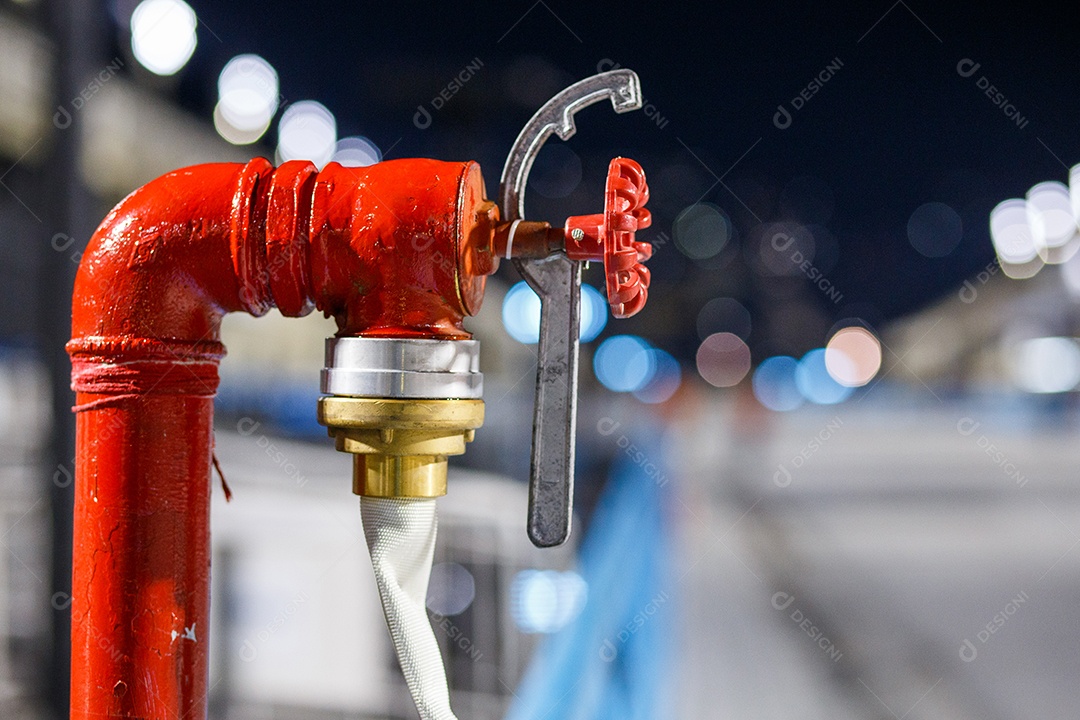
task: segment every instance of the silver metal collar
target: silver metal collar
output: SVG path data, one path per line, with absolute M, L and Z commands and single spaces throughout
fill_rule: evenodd
M 448 340 L 346 337 L 326 339 L 325 366 L 321 375 L 321 392 L 334 395 L 363 397 L 445 399 L 482 397 L 483 377 L 479 369 L 479 342 L 475 340 Z

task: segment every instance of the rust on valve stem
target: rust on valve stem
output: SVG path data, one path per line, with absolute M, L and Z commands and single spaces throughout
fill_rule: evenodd
M 532 259 L 545 258 L 557 252 L 565 250 L 566 246 L 563 231 L 552 227 L 548 222 L 526 221 L 517 221 L 496 226 L 493 241 L 495 255 L 502 259 Z

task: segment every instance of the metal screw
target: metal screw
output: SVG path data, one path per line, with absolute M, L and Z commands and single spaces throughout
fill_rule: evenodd
M 584 236 L 584 231 L 580 228 L 574 228 L 571 232 L 571 238 L 576 241 L 580 241 Z

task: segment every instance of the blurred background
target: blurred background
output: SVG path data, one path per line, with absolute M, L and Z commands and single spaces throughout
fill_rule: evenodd
M 507 265 L 499 271 L 471 328 L 481 341 L 488 419 L 466 455 L 453 460 L 428 605 L 447 665 L 454 704 L 461 718 L 1042 718 L 1074 715 L 1080 651 L 1080 497 L 1077 432 L 1080 169 L 1080 98 L 1074 29 L 1060 3 L 1004 3 L 952 9 L 917 0 L 810 7 L 767 1 L 744 7 L 625 2 L 601 7 L 558 0 L 456 4 L 168 0 L 0 0 L 0 637 L 0 716 L 32 720 L 66 717 L 73 430 L 67 354 L 71 281 L 91 231 L 122 196 L 169 170 L 201 162 L 304 158 L 359 166 L 401 156 L 480 161 L 492 195 L 506 154 L 524 122 L 556 91 L 595 72 L 627 66 L 642 77 L 644 111 L 617 116 L 605 105 L 582 112 L 572 141 L 548 143 L 530 176 L 528 217 L 553 221 L 600 210 L 607 160 L 621 154 L 640 161 L 650 176 L 654 253 L 649 306 L 630 321 L 609 320 L 600 268 L 586 271 L 575 531 L 569 546 L 536 551 L 523 533 L 539 302 Z M 323 341 L 335 328 L 323 318 L 288 319 L 227 316 L 216 452 L 235 497 L 214 491 L 212 718 L 415 718 L 384 627 L 344 457 L 314 420 Z

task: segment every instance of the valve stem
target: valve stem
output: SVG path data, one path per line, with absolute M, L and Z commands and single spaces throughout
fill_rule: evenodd
M 521 220 L 499 225 L 495 230 L 493 242 L 496 255 L 501 258 L 534 259 L 545 258 L 559 251 L 565 250 L 566 244 L 563 229 L 553 228 L 548 222 L 528 221 Z

